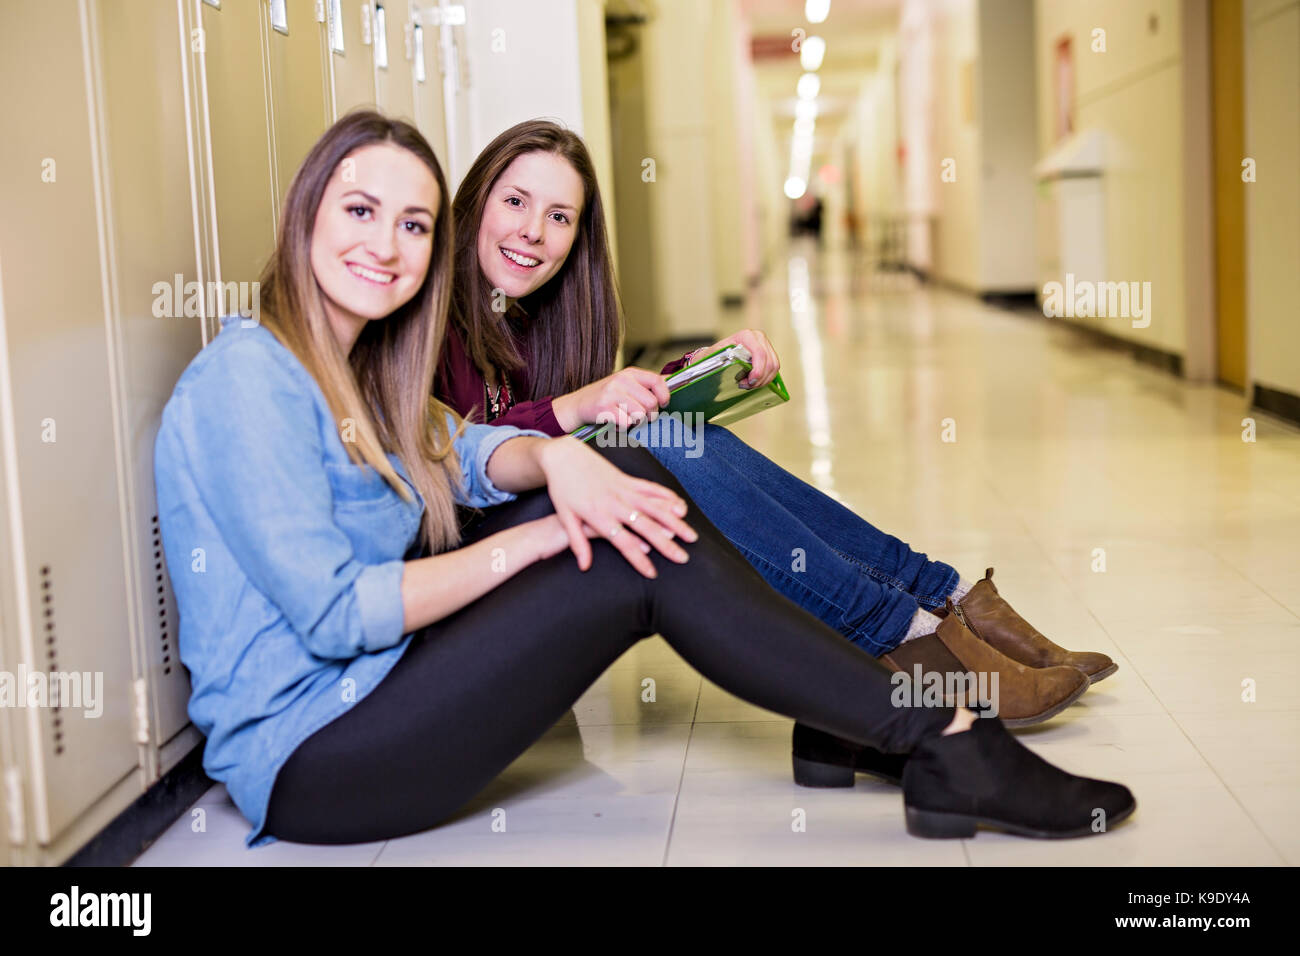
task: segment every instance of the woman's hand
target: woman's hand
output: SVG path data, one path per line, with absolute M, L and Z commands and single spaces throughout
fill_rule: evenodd
M 780 368 L 779 358 L 769 339 L 763 332 L 751 329 L 738 332 L 704 349 L 692 353 L 692 357 L 710 354 L 729 345 L 736 344 L 744 346 L 750 353 L 753 359 L 751 372 L 743 384 L 751 388 L 768 384 L 775 378 Z
M 567 536 L 568 544 L 583 571 L 591 567 L 592 553 L 588 537 L 602 537 L 610 541 L 638 571 L 650 579 L 658 576 L 648 555 L 652 547 L 676 563 L 686 563 L 687 553 L 673 540 L 675 536 L 694 542 L 699 535 L 681 519 L 688 509 L 684 500 L 665 486 L 627 475 L 584 444 L 570 437 L 551 439 L 538 449 L 538 458 L 557 517 Z
M 520 525 L 528 531 L 530 546 L 530 557 L 538 561 L 547 559 L 569 548 L 569 535 L 557 514 L 552 514 Z
M 621 429 L 628 429 L 644 421 L 655 419 L 660 408 L 668 403 L 669 393 L 664 377 L 648 370 L 634 367 L 627 367 L 569 394 L 555 398 L 552 403 L 552 410 L 562 428 L 568 433 L 583 424 L 611 421 Z

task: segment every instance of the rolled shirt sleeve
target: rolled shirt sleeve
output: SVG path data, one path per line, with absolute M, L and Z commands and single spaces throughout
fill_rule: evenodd
M 344 659 L 392 646 L 401 640 L 404 611 L 400 594 L 403 560 L 367 565 L 357 560 L 350 538 L 334 521 L 333 494 L 323 463 L 321 431 L 309 378 L 295 375 L 265 349 L 251 342 L 234 344 L 225 358 L 237 365 L 237 374 L 221 374 L 224 367 L 211 367 L 176 394 L 165 413 L 176 417 L 175 440 L 187 471 L 227 550 L 247 580 L 281 611 L 309 651 L 320 658 Z
M 490 425 L 466 423 L 463 432 L 456 438 L 454 443 L 463 479 L 463 496 L 457 496 L 457 503 L 479 508 L 492 506 L 514 500 L 517 495 L 497 488 L 487 476 L 487 465 L 491 456 L 501 444 L 513 438 L 526 435 L 543 438 L 550 437 L 545 432 L 506 425 Z

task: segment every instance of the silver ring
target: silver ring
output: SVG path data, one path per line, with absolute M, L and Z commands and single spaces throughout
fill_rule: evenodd
M 628 525 L 634 522 L 640 514 L 634 510 L 630 515 L 627 521 Z
M 614 529 L 610 533 L 608 536 L 611 539 L 615 537 L 622 529 L 622 525 L 616 525 Z

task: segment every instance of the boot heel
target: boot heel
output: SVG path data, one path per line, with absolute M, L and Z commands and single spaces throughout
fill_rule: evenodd
M 819 788 L 852 788 L 855 783 L 855 773 L 851 768 L 815 762 L 794 755 L 792 756 L 794 779 L 799 786 Z
M 906 830 L 914 837 L 937 839 L 975 837 L 977 825 L 974 819 L 963 815 L 934 812 L 908 807 L 905 810 Z

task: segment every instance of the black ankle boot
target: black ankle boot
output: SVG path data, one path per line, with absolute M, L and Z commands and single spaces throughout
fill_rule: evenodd
M 907 758 L 906 754 L 888 754 L 871 747 L 853 742 L 796 722 L 793 729 L 792 744 L 792 759 L 795 782 L 801 786 L 825 788 L 854 786 L 856 773 L 870 774 L 886 782 L 898 785 L 902 783 L 903 771 Z
M 1012 834 L 1040 838 L 1067 838 L 1104 832 L 1133 813 L 1137 802 L 1124 785 L 1069 774 L 1039 757 L 1014 738 L 997 718 L 978 718 L 967 732 L 927 737 L 909 755 L 902 778 L 907 830 L 914 836 L 932 838 L 973 837 L 980 823 Z

